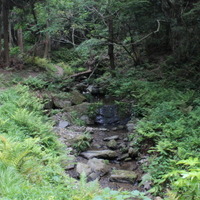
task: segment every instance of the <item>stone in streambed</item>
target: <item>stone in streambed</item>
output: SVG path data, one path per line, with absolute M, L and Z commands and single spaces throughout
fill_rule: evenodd
M 70 95 L 70 99 L 73 104 L 76 105 L 80 104 L 86 100 L 86 97 L 82 95 L 79 91 L 75 90 L 71 92 Z
M 95 158 L 100 158 L 109 159 L 113 159 L 117 157 L 117 153 L 115 151 L 109 150 L 98 150 L 96 151 L 89 151 L 81 153 L 82 156 L 88 159 Z
M 128 154 L 124 154 L 116 160 L 120 161 L 124 160 L 128 158 L 129 158 L 129 154 L 127 153 Z
M 89 165 L 89 166 L 92 170 L 92 171 L 96 173 L 100 176 L 102 176 L 106 174 L 106 172 L 107 174 L 109 170 L 109 166 L 104 162 L 106 161 L 102 159 L 92 158 L 94 159 L 90 159 L 87 164 Z
M 61 120 L 63 121 L 59 121 L 58 128 L 65 128 L 69 126 L 71 124 L 67 121 Z
M 107 143 L 107 147 L 114 150 L 115 149 L 117 149 L 118 145 L 116 141 L 115 140 L 111 140 Z
M 71 107 L 72 104 L 71 101 L 67 100 L 60 99 L 58 98 L 54 98 L 53 101 L 54 105 L 58 108 L 64 109 L 65 108 L 66 109 L 70 107 Z
M 136 173 L 132 171 L 122 170 L 113 170 L 112 172 L 109 180 L 112 182 L 128 183 L 129 183 L 133 184 L 135 181 L 137 177 L 137 174 Z
M 79 175 L 83 173 L 85 173 L 86 177 L 87 176 L 91 173 L 92 173 L 92 170 L 88 164 L 81 163 L 77 163 L 76 170 Z
M 103 140 L 106 141 L 114 140 L 118 140 L 119 138 L 119 136 L 118 135 L 114 135 L 114 136 L 104 138 Z

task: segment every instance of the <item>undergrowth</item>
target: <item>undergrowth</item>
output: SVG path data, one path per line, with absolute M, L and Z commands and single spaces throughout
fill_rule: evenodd
M 121 200 L 133 197 L 149 200 L 142 192 L 117 192 L 107 189 L 101 190 L 97 182 L 86 183 L 86 177 L 83 175 L 80 181 L 76 181 L 66 175 L 61 165 L 62 160 L 67 159 L 66 149 L 64 153 L 64 147 L 59 143 L 57 138 L 52 131 L 52 124 L 43 114 L 42 110 L 43 106 L 40 100 L 30 94 L 28 87 L 19 85 L 0 92 L 0 175 L 0 199 L 5 200 L 11 199 L 20 200 L 86 200 L 99 199 L 103 200 L 110 199 L 117 199 Z
M 168 199 L 199 199 L 199 162 L 194 166 L 191 161 L 200 157 L 200 142 L 199 135 L 200 129 L 199 125 L 200 107 L 200 102 L 199 100 L 200 94 L 198 90 L 191 89 L 187 89 L 187 87 L 179 87 L 185 83 L 176 84 L 171 81 L 169 85 L 166 80 L 159 80 L 149 81 L 142 78 L 137 80 L 133 79 L 133 76 L 128 74 L 118 75 L 118 77 L 109 77 L 106 84 L 110 86 L 105 90 L 110 94 L 127 102 L 132 103 L 133 98 L 135 100 L 132 113 L 140 119 L 136 127 L 136 132 L 129 137 L 135 142 L 136 137 L 139 142 L 138 147 L 145 143 L 153 144 L 148 151 L 149 157 L 148 162 L 143 166 L 145 171 L 151 174 L 151 180 L 153 183 L 153 187 L 149 192 L 165 196 Z M 102 84 L 101 79 L 100 79 L 98 84 Z M 187 167 L 182 163 L 187 163 Z

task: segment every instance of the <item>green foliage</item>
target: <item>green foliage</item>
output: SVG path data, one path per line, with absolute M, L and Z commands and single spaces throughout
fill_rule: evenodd
M 200 189 L 199 191 L 200 183 L 200 163 L 198 158 L 190 158 L 186 160 L 179 160 L 181 161 L 177 162 L 177 165 L 181 165 L 183 169 L 179 169 L 171 171 L 171 172 L 164 176 L 164 179 L 170 179 L 172 183 L 172 191 L 175 197 L 174 199 L 176 198 L 180 200 L 186 200 L 184 199 L 193 200 L 191 199 L 198 200 L 200 197 Z
M 22 84 L 26 85 L 30 88 L 37 89 L 42 89 L 46 87 L 47 87 L 47 81 L 44 80 L 38 76 L 36 77 L 30 77 L 32 76 L 29 77 L 23 81 L 22 80 Z
M 97 115 L 98 111 L 98 109 L 104 104 L 102 102 L 98 102 L 96 103 L 92 103 L 89 107 L 87 113 L 87 115 L 91 118 L 93 118 Z
M 12 47 L 10 50 L 10 55 L 12 56 L 21 54 L 20 53 L 20 48 L 18 47 Z
M 84 126 L 85 124 L 85 122 L 84 121 L 80 119 L 80 117 L 76 111 L 72 111 L 71 113 L 70 111 L 70 114 L 69 118 L 70 116 L 70 121 L 74 124 L 80 126 Z
M 131 191 L 133 192 L 125 191 L 112 191 L 111 189 L 107 188 L 106 188 L 103 190 L 103 194 L 100 195 L 95 197 L 94 200 L 106 200 L 110 199 L 115 200 L 122 200 L 126 199 L 135 198 L 145 200 L 151 200 L 151 199 L 145 196 L 145 193 L 137 191 L 138 190 Z
M 64 148 L 58 141 L 52 130 L 52 125 L 43 114 L 42 111 L 43 106 L 38 98 L 31 95 L 27 87 L 18 85 L 18 86 L 0 92 L 0 127 L 1 131 L 0 142 L 0 195 L 2 200 L 12 199 L 21 200 L 21 199 L 30 200 L 40 199 L 43 200 L 62 200 L 66 199 L 73 200 L 91 200 L 102 195 L 102 199 L 107 199 L 108 195 L 108 191 L 101 190 L 97 182 L 86 183 L 86 177 L 82 176 L 81 180 L 78 182 L 68 177 L 65 173 L 60 164 L 63 159 L 67 159 L 63 152 Z M 127 197 L 136 196 L 144 198 L 141 193 L 129 193 L 129 196 L 123 192 L 115 192 L 109 190 L 110 195 L 109 200 L 114 193 L 115 199 L 127 199 Z M 84 133 L 79 143 L 77 143 L 77 148 L 80 150 L 89 147 L 88 141 L 91 140 L 89 134 Z
M 90 143 L 92 139 L 91 135 L 89 134 L 91 133 L 85 132 L 79 137 L 78 137 L 76 141 L 74 142 L 73 147 L 74 148 L 75 148 L 77 152 L 81 152 L 84 151 L 90 147 Z

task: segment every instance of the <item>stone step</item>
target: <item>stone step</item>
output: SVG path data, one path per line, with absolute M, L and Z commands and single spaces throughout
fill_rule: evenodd
M 108 179 L 112 182 L 128 183 L 134 184 L 135 180 L 137 179 L 137 175 L 134 171 L 120 170 L 113 170 L 111 173 L 110 179 Z
M 115 151 L 109 150 L 98 150 L 94 151 L 89 151 L 81 153 L 80 155 L 88 159 L 95 158 L 111 159 L 113 159 L 117 157 L 117 153 Z

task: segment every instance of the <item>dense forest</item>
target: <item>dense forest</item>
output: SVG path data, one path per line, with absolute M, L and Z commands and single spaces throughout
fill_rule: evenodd
M 200 194 L 200 83 L 200 15 L 200 1 L 195 0 L 58 0 L 0 0 L 0 188 L 0 199 L 5 200 L 11 199 L 22 200 L 66 200 L 105 200 L 109 199 L 118 200 L 128 199 L 161 200 L 200 200 Z M 121 183 L 115 186 L 113 182 Z M 103 151 L 106 155 L 100 155 Z

